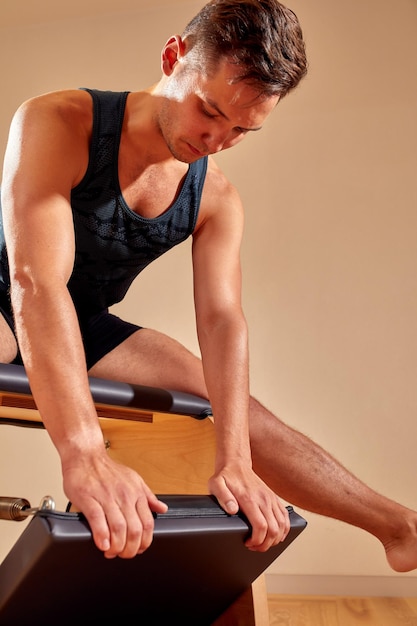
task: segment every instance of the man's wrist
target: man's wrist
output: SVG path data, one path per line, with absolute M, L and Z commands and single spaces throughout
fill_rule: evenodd
M 85 460 L 89 457 L 93 459 L 106 455 L 106 450 L 104 438 L 100 430 L 96 431 L 83 433 L 78 433 L 73 437 L 65 437 L 65 440 L 60 444 L 56 445 L 61 461 L 63 468 L 75 462 L 81 457 Z

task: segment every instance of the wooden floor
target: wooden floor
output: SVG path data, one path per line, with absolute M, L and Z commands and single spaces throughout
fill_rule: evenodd
M 417 626 L 417 598 L 408 599 L 396 598 L 366 598 L 330 596 L 296 596 L 274 595 L 269 594 L 268 599 L 270 618 L 270 626 Z

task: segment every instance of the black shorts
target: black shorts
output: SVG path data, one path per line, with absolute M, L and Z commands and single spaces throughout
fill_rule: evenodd
M 131 335 L 143 327 L 125 321 L 109 312 L 107 309 L 87 318 L 80 320 L 80 327 L 84 345 L 87 368 L 88 370 L 103 357 L 108 353 L 119 345 Z M 0 312 L 3 316 L 15 335 L 15 330 L 13 316 L 10 303 L 8 296 L 0 291 Z M 13 363 L 18 364 L 22 364 L 22 359 L 19 352 Z
M 9 326 L 15 336 L 15 328 L 14 321 L 9 298 L 7 294 L 0 290 L 0 313 L 3 317 Z M 22 365 L 22 361 L 21 356 L 19 350 L 16 358 L 11 363 L 16 364 Z
M 81 332 L 85 351 L 87 367 L 88 370 L 103 357 L 126 340 L 131 335 L 142 327 L 132 323 L 125 321 L 106 310 L 96 314 L 85 320 L 80 321 Z

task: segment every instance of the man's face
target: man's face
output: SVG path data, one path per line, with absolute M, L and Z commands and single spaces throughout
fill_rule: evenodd
M 214 154 L 238 144 L 248 133 L 260 130 L 263 124 L 278 102 L 278 96 L 268 97 L 261 97 L 255 89 L 244 82 L 233 82 L 236 75 L 236 67 L 226 60 L 221 62 L 215 72 L 209 75 L 199 72 L 187 65 L 186 56 L 182 61 L 178 62 L 170 76 L 166 78 L 157 120 L 160 131 L 172 155 L 180 161 L 189 163 L 209 154 Z

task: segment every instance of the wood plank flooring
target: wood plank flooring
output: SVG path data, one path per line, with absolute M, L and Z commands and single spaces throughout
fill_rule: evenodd
M 417 598 L 366 598 L 330 596 L 291 596 L 268 594 L 268 601 L 270 620 L 270 626 L 417 626 Z

